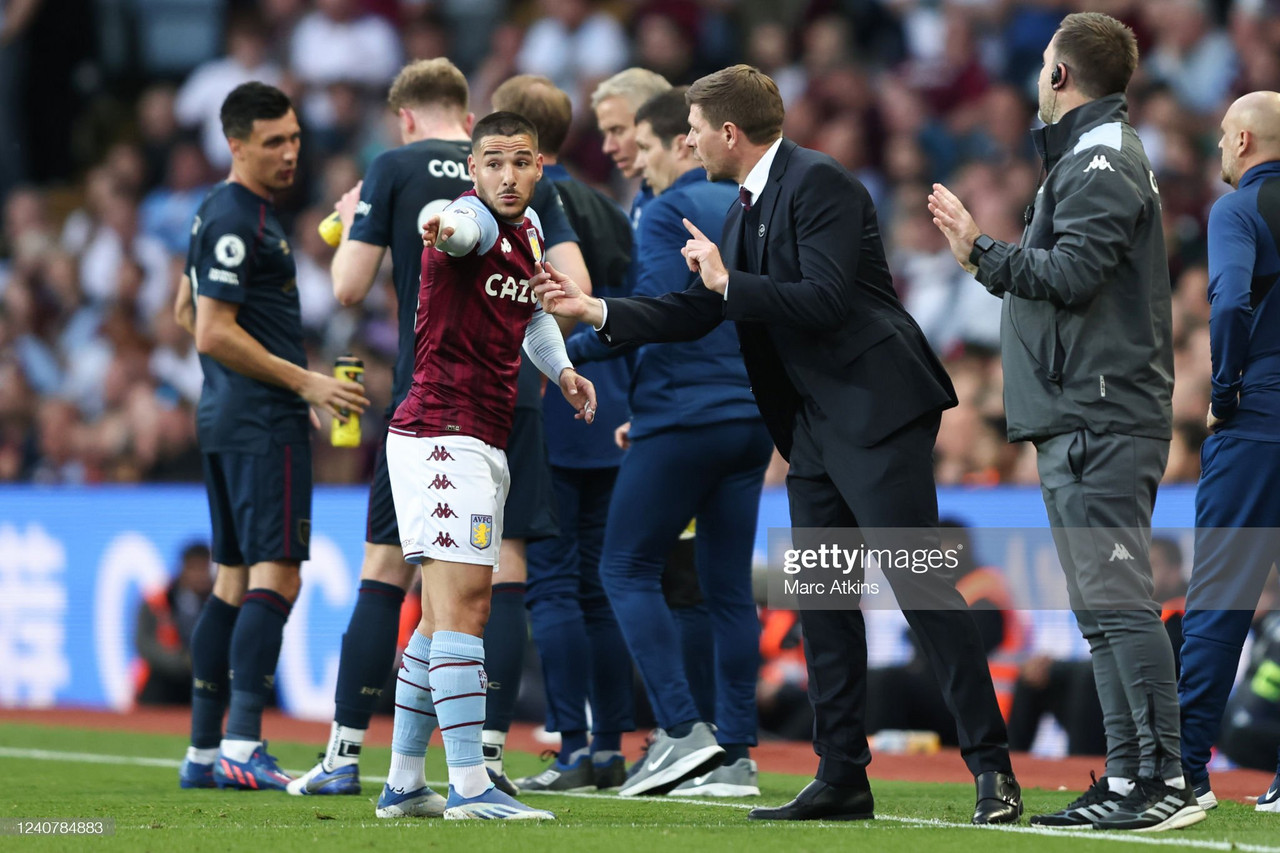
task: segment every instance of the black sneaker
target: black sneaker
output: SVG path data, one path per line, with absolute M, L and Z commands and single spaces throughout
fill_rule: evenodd
M 1074 828 L 1091 827 L 1100 820 L 1111 815 L 1125 798 L 1120 794 L 1111 790 L 1108 777 L 1104 776 L 1100 780 L 1091 770 L 1090 775 L 1093 783 L 1082 795 L 1063 809 L 1054 813 L 1031 816 L 1030 825 L 1058 828 Z
M 1094 823 L 1095 829 L 1108 829 L 1146 831 L 1152 832 L 1184 828 L 1204 820 L 1207 815 L 1199 803 L 1192 787 L 1173 788 L 1160 779 L 1147 778 L 1136 780 L 1133 791 L 1120 802 L 1114 813 Z

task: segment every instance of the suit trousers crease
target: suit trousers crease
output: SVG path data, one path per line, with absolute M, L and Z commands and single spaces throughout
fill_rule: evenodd
M 811 403 L 798 415 L 787 484 L 792 524 L 794 528 L 922 528 L 936 532 L 938 517 L 931 456 L 941 417 L 934 411 L 907 425 L 873 447 L 857 447 L 842 437 Z M 887 576 L 899 600 L 930 604 L 929 609 L 908 609 L 903 612 L 938 682 L 948 709 L 956 723 L 958 739 L 966 765 L 975 776 L 986 771 L 1011 772 L 1005 724 L 998 707 L 979 633 L 953 580 L 938 572 L 913 573 L 906 569 Z M 860 609 L 800 611 L 809 672 L 810 698 L 815 711 L 814 748 L 820 759 L 817 778 L 831 785 L 867 787 L 866 767 L 871 759 L 865 727 L 867 652 L 864 620 Z M 870 536 L 867 547 L 877 546 Z

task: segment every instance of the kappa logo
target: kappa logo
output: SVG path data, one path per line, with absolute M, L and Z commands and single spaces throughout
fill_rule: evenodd
M 491 544 L 493 537 L 493 515 L 472 514 L 470 518 L 470 544 L 477 549 L 486 549 Z
M 1109 162 L 1105 155 L 1095 155 L 1090 163 L 1083 171 L 1086 173 L 1092 170 L 1100 170 L 1115 171 Z
M 512 246 L 507 238 L 503 237 L 501 241 L 500 247 L 502 252 L 506 253 L 510 253 L 512 250 Z
M 454 461 L 454 458 L 445 446 L 435 445 L 431 454 L 427 457 L 429 461 Z
M 436 489 L 440 490 L 456 488 L 449 478 L 442 474 L 438 474 L 429 485 L 429 489 Z
M 456 542 L 448 532 L 440 532 L 432 544 L 438 546 L 452 548 L 456 548 L 458 547 Z
M 1117 542 L 1110 557 L 1109 562 L 1120 560 L 1122 561 L 1135 559 L 1123 544 Z
M 431 512 L 431 517 L 444 518 L 454 518 L 458 517 L 455 511 L 453 511 L 447 503 L 437 503 L 437 507 Z

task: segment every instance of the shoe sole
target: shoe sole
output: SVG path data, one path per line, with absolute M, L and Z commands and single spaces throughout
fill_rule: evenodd
M 874 813 L 849 813 L 807 818 L 790 818 L 765 814 L 756 814 L 760 809 L 755 809 L 747 814 L 748 820 L 764 821 L 769 820 L 792 822 L 808 822 L 812 821 L 827 822 L 844 822 L 874 819 Z
M 1208 811 L 1218 807 L 1219 803 L 1213 792 L 1209 791 L 1202 795 L 1196 797 L 1197 801 L 1201 808 Z
M 618 796 L 625 797 L 647 794 L 652 795 L 662 795 L 668 793 L 684 781 L 696 777 L 716 768 L 724 762 L 725 750 L 716 744 L 698 749 L 681 758 L 669 766 L 638 780 L 635 784 L 627 783 L 619 789 Z
M 1139 832 L 1158 832 L 1185 828 L 1204 820 L 1207 816 L 1204 810 L 1198 806 L 1187 806 L 1179 810 L 1158 824 L 1147 826 L 1117 824 L 1108 824 L 1100 821 L 1094 828 L 1100 830 L 1125 830 Z
M 555 815 L 549 812 L 535 810 L 526 812 L 522 811 L 496 818 L 489 818 L 472 813 L 466 806 L 445 809 L 443 814 L 444 820 L 555 820 Z
M 397 806 L 375 808 L 375 814 L 377 818 L 384 819 L 390 819 L 409 818 L 413 819 L 436 818 L 442 817 L 444 813 L 444 809 L 425 811 L 406 811 Z
M 698 796 L 732 798 L 760 796 L 760 791 L 757 785 L 745 785 L 726 783 L 707 783 L 698 786 L 673 790 L 672 794 L 683 796 Z
M 1266 803 L 1258 802 L 1255 806 L 1255 811 L 1259 812 L 1280 813 L 1280 799 L 1279 799 Z

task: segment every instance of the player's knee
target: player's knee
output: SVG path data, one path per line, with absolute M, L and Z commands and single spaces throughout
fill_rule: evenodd
M 418 568 L 404 561 L 401 547 L 394 545 L 383 545 L 366 543 L 361 573 L 361 580 L 369 580 L 394 585 L 406 590 L 411 586 Z

